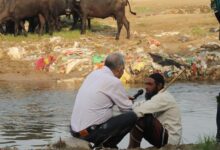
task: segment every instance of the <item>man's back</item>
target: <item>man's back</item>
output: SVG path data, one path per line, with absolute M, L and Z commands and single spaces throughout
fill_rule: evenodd
M 99 124 L 100 124 L 106 121 L 110 118 L 112 117 L 112 108 L 114 104 L 118 105 L 122 110 L 129 110 L 131 107 L 132 103 L 128 99 L 126 92 L 122 86 L 119 79 L 115 77 L 111 71 L 108 67 L 103 67 L 103 68 L 92 72 L 85 80 L 80 88 L 76 98 L 72 116 L 71 121 L 71 125 L 73 130 L 77 132 L 86 128 L 92 125 Z

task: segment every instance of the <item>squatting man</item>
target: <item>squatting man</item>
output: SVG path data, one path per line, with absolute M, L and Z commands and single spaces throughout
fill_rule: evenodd
M 156 147 L 161 147 L 167 144 L 179 144 L 180 142 L 182 129 L 181 124 L 180 111 L 172 95 L 167 92 L 161 92 L 165 84 L 163 76 L 158 73 L 150 75 L 146 80 L 146 95 L 147 101 L 145 100 L 133 104 L 132 97 L 128 97 L 126 91 L 121 82 L 120 79 L 123 74 L 125 66 L 125 63 L 123 55 L 119 53 L 111 53 L 105 60 L 103 68 L 93 71 L 86 77 L 77 94 L 71 118 L 71 122 L 70 131 L 73 136 L 87 141 L 93 143 L 93 148 L 100 147 L 117 148 L 117 144 L 122 140 L 125 135 L 131 131 L 129 144 L 129 148 L 140 147 L 140 143 L 143 138 Z M 113 107 L 115 104 L 121 112 L 121 114 L 113 117 Z

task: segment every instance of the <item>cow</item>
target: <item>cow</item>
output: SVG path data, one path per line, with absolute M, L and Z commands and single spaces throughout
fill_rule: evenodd
M 120 39 L 119 38 L 122 26 L 124 25 L 127 31 L 127 37 L 129 40 L 130 36 L 130 27 L 129 22 L 126 17 L 125 14 L 125 7 L 128 3 L 129 7 L 129 9 L 131 14 L 136 15 L 136 13 L 131 11 L 131 9 L 130 4 L 128 0 L 81 0 L 78 3 L 79 0 L 75 0 L 75 7 L 79 7 L 80 13 L 82 19 L 81 34 L 85 34 L 86 30 L 86 19 L 95 17 L 96 18 L 101 18 L 103 19 L 108 17 L 112 17 L 116 19 L 117 23 L 117 27 L 116 40 Z

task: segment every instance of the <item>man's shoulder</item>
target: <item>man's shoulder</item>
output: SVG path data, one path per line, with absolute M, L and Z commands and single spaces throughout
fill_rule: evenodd
M 163 91 L 165 92 L 160 92 L 156 95 L 159 97 L 163 98 L 167 100 L 176 101 L 173 95 L 169 92 L 167 91 Z
M 103 80 L 101 81 L 111 84 L 109 83 L 113 84 L 117 84 L 121 83 L 120 79 L 116 78 L 115 76 L 108 72 L 105 71 L 107 70 L 101 69 L 97 69 L 99 70 L 95 70 L 90 73 L 87 77 L 89 78 L 93 78 L 91 79 L 96 78 L 98 80 Z

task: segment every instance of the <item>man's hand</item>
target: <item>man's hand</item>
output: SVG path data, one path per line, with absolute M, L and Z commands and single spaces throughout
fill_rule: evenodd
M 135 98 L 131 96 L 128 96 L 129 100 L 132 100 L 132 102 Z

